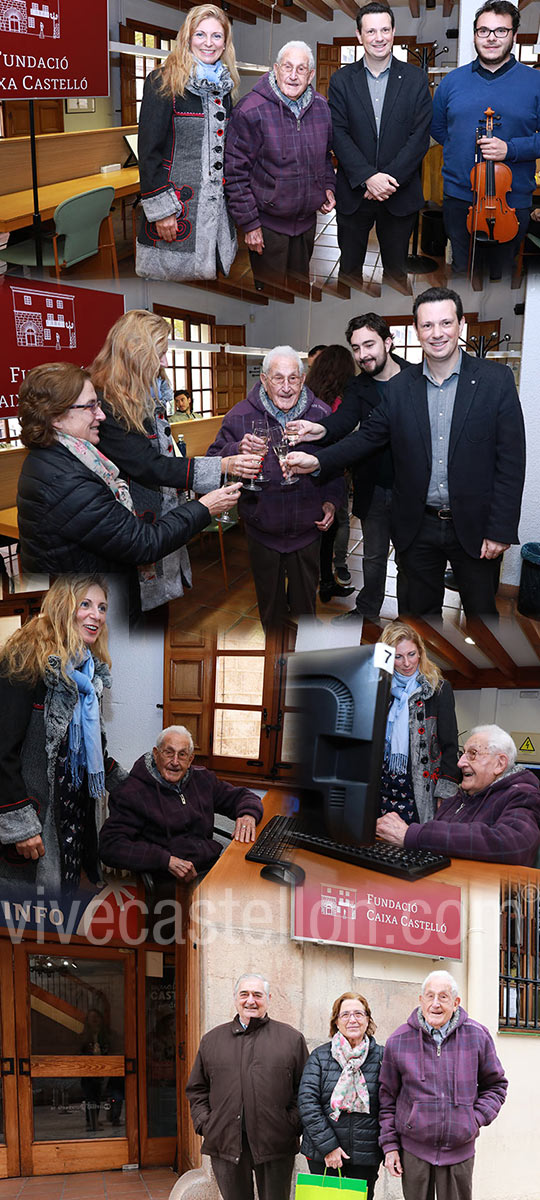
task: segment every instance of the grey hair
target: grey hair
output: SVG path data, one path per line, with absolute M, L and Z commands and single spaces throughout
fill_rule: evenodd
M 488 740 L 488 748 L 491 753 L 503 753 L 508 759 L 507 771 L 514 767 L 517 756 L 517 748 L 515 743 L 509 734 L 495 723 L 488 725 L 480 725 L 473 728 L 470 734 L 471 737 L 478 734 L 485 736 Z
M 260 980 L 262 983 L 268 1000 L 270 996 L 270 984 L 268 980 L 258 972 L 246 972 L 241 975 L 234 986 L 233 992 L 235 999 L 240 989 L 240 986 L 243 980 L 250 978 L 250 979 L 254 978 Z
M 305 367 L 297 351 L 287 344 L 282 346 L 277 346 L 267 352 L 264 358 L 261 370 L 261 374 L 268 375 L 273 360 L 278 357 L 285 357 L 293 359 L 297 363 L 297 367 L 301 375 L 305 375 Z
M 156 748 L 159 749 L 167 734 L 174 733 L 188 738 L 190 752 L 194 752 L 194 744 L 192 736 L 189 730 L 185 726 L 179 725 L 171 725 L 160 732 L 156 739 Z
M 458 985 L 454 977 L 450 973 L 445 970 L 434 970 L 429 973 L 424 980 L 421 989 L 421 995 L 424 995 L 428 984 L 431 979 L 436 976 L 442 977 L 447 981 L 451 991 L 452 999 L 454 1000 L 458 997 L 459 991 Z
M 289 40 L 279 51 L 276 58 L 276 62 L 279 66 L 284 56 L 285 52 L 291 48 L 305 52 L 308 58 L 310 71 L 315 69 L 315 61 L 313 52 L 311 48 L 306 42 L 299 40 Z

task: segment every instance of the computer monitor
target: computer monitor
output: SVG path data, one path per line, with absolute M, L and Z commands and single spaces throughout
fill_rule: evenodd
M 299 797 L 299 815 L 302 826 L 311 832 L 350 846 L 372 845 L 375 840 L 375 828 L 380 802 L 380 782 L 395 649 L 382 643 L 376 645 L 296 653 L 289 658 L 287 677 L 287 705 L 294 708 L 293 756 Z

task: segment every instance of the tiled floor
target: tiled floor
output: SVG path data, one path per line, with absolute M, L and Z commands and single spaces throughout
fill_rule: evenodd
M 178 1176 L 171 1168 L 156 1168 L 131 1171 L 109 1171 L 0 1180 L 0 1200 L 167 1200 Z

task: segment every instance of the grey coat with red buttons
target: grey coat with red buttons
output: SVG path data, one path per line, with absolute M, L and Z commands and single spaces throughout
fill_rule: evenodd
M 303 1035 L 291 1026 L 265 1017 L 251 1019 L 246 1029 L 236 1015 L 233 1021 L 214 1028 L 203 1037 L 186 1089 L 195 1131 L 204 1137 L 202 1153 L 238 1163 L 242 1150 L 242 1134 L 245 1129 L 255 1165 L 298 1152 L 301 1126 L 297 1105 L 298 1090 L 308 1052 Z
M 438 801 L 449 798 L 456 793 L 462 775 L 457 766 L 458 754 L 458 735 L 452 686 L 444 679 L 436 690 L 423 675 L 419 674 L 418 689 L 409 699 L 409 758 L 414 796 L 420 824 L 434 818 Z

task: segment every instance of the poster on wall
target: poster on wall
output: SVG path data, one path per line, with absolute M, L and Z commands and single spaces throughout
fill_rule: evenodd
M 462 925 L 460 887 L 424 879 L 412 883 L 369 874 L 343 864 L 339 885 L 320 877 L 315 870 L 307 873 L 304 886 L 295 890 L 293 906 L 292 935 L 294 939 L 397 952 L 432 957 L 443 957 L 458 961 L 461 957 Z
M 2 336 L 0 347 L 0 419 L 17 416 L 17 392 L 25 375 L 32 367 L 47 362 L 68 361 L 84 366 L 91 362 L 103 343 L 110 326 L 124 313 L 124 295 L 96 290 L 5 276 L 0 284 L 0 325 Z
M 108 0 L 92 0 L 91 9 L 85 0 L 0 0 L 0 99 L 46 99 L 76 96 L 104 97 L 109 95 L 109 49 Z

